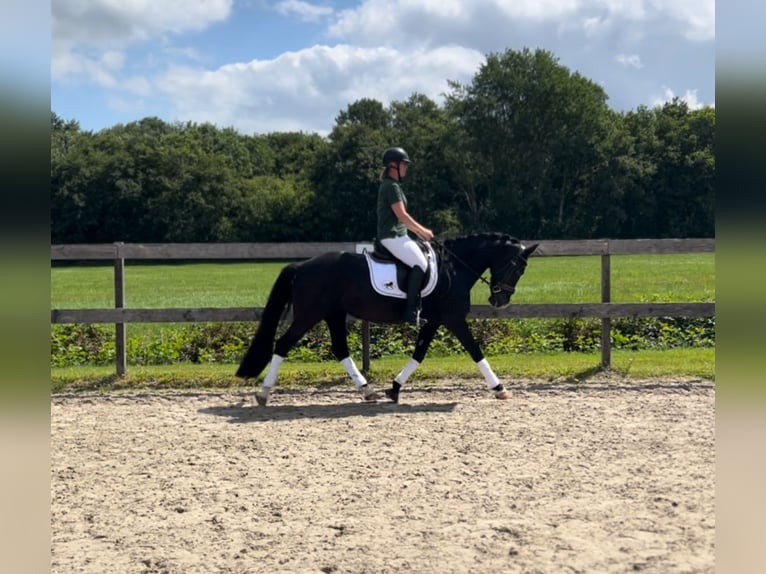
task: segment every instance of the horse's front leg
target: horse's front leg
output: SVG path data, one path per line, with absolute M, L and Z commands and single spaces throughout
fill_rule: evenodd
M 328 316 L 325 320 L 331 334 L 332 351 L 353 381 L 357 389 L 360 393 L 365 401 L 374 402 L 381 398 L 358 369 L 350 355 L 347 340 L 346 313 L 343 311 L 338 311 Z
M 462 345 L 476 363 L 479 370 L 483 375 L 488 386 L 494 393 L 496 398 L 501 399 L 506 399 L 510 398 L 510 394 L 502 385 L 490 366 L 483 353 L 473 336 L 466 321 L 464 319 L 457 321 L 444 324 L 457 338 Z
M 423 360 L 439 326 L 439 323 L 435 321 L 430 321 L 419 330 L 414 351 L 410 360 L 407 364 L 395 377 L 392 384 L 392 388 L 385 392 L 386 396 L 394 403 L 398 403 L 399 397 L 399 393 L 402 387 L 417 368 Z

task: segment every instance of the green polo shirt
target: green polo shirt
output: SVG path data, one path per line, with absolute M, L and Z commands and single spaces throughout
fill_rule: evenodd
M 407 230 L 404 224 L 400 222 L 390 206 L 402 200 L 405 207 L 407 206 L 407 199 L 399 183 L 392 179 L 386 178 L 381 182 L 378 193 L 377 202 L 377 240 L 407 235 Z

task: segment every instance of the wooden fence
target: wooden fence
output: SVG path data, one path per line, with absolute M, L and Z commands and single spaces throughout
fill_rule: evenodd
M 368 243 L 245 243 L 127 244 L 119 242 L 112 244 L 51 245 L 51 260 L 113 260 L 115 308 L 93 309 L 51 309 L 51 323 L 115 323 L 116 367 L 118 376 L 126 373 L 126 327 L 127 323 L 258 321 L 263 308 L 180 308 L 146 309 L 125 307 L 125 260 L 203 259 L 214 260 L 237 259 L 279 260 L 304 259 L 329 251 L 357 251 L 372 246 Z M 515 304 L 501 310 L 485 305 L 473 305 L 468 318 L 601 318 L 601 366 L 608 367 L 611 363 L 611 319 L 617 317 L 710 317 L 715 315 L 715 302 L 658 303 L 611 303 L 611 256 L 634 254 L 669 254 L 715 252 L 715 239 L 663 239 L 536 241 L 540 245 L 533 256 L 601 256 L 601 303 Z M 363 370 L 369 370 L 370 354 L 369 323 L 363 323 Z

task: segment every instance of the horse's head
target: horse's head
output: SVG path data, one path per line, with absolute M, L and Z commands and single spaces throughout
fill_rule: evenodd
M 510 302 L 511 297 L 514 293 L 518 282 L 526 269 L 528 258 L 537 248 L 538 243 L 526 248 L 519 243 L 506 243 L 507 247 L 498 251 L 498 255 L 490 266 L 491 278 L 489 303 L 495 308 L 505 308 Z

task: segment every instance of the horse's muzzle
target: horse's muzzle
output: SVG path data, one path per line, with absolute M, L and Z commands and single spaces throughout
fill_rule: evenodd
M 490 294 L 489 301 L 490 305 L 498 309 L 502 309 L 508 306 L 510 302 L 511 297 L 509 293 L 505 292 L 501 292 L 497 293 Z

